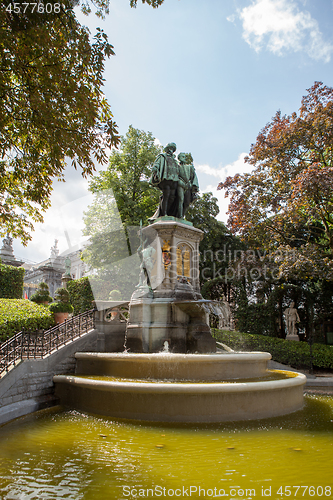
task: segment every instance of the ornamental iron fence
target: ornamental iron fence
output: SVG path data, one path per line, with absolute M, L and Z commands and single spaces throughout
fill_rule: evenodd
M 41 330 L 34 332 L 22 331 L 17 333 L 1 344 L 0 345 L 0 377 L 19 361 L 26 359 L 42 359 L 70 342 L 83 335 L 94 328 L 94 313 L 95 309 L 90 310 L 68 319 L 61 323 L 47 330 Z

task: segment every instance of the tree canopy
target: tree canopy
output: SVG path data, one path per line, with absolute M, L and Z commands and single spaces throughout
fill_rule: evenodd
M 112 189 L 122 222 L 126 226 L 139 226 L 141 219 L 144 226 L 148 224 L 148 218 L 152 216 L 158 204 L 160 192 L 157 188 L 154 188 L 149 185 L 149 181 L 153 164 L 157 156 L 163 149 L 155 143 L 155 139 L 151 132 L 145 132 L 130 126 L 125 136 L 121 136 L 119 147 L 111 152 L 107 169 L 101 172 L 91 180 L 89 189 L 94 193 Z
M 121 137 L 119 147 L 113 150 L 110 156 L 108 168 L 92 178 L 89 189 L 94 195 L 94 201 L 88 208 L 84 216 L 85 228 L 84 234 L 89 237 L 89 243 L 83 253 L 83 258 L 90 268 L 96 271 L 100 279 L 106 283 L 113 282 L 113 288 L 117 287 L 126 295 L 126 285 L 131 289 L 136 285 L 139 276 L 137 250 L 139 246 L 138 231 L 142 220 L 143 225 L 148 225 L 148 218 L 152 216 L 158 204 L 159 196 L 159 191 L 149 185 L 149 180 L 152 166 L 156 157 L 161 151 L 161 147 L 155 144 L 155 139 L 151 133 L 140 130 L 130 126 L 126 135 Z M 134 254 L 130 264 L 125 260 Z M 110 290 L 106 294 L 107 299 Z
M 245 161 L 255 167 L 251 173 L 229 177 L 217 187 L 225 190 L 225 194 L 230 197 L 228 225 L 233 233 L 239 235 L 250 244 L 260 248 L 285 250 L 284 256 L 279 258 L 281 275 L 306 278 L 313 277 L 332 279 L 333 233 L 333 88 L 316 81 L 302 100 L 299 114 L 283 115 L 278 111 L 271 121 L 261 130 Z
M 84 176 L 90 176 L 95 169 L 95 162 L 102 164 L 107 162 L 107 150 L 119 143 L 118 131 L 109 105 L 103 93 L 103 74 L 105 59 L 114 54 L 113 46 L 109 43 L 106 34 L 98 27 L 94 36 L 76 18 L 72 7 L 80 3 L 83 11 L 89 14 L 92 4 L 100 18 L 108 13 L 109 0 L 65 0 L 61 2 L 48 0 L 48 11 L 41 12 L 30 3 L 9 1 L 1 2 L 0 17 L 0 52 L 1 56 L 0 75 L 0 236 L 9 233 L 15 238 L 20 238 L 24 245 L 28 242 L 34 223 L 43 220 L 42 213 L 49 207 L 53 180 L 64 180 L 63 172 L 67 161 L 75 168 L 79 168 Z M 157 8 L 164 0 L 141 0 Z M 130 5 L 135 8 L 137 0 L 130 0 Z
M 200 283 L 206 296 L 210 298 L 218 299 L 224 294 L 229 295 L 229 287 L 226 283 L 226 270 L 228 266 L 230 258 L 233 258 L 233 251 L 240 246 L 238 239 L 232 236 L 224 223 L 216 218 L 219 213 L 218 201 L 211 192 L 207 193 L 203 193 L 197 197 L 189 208 L 186 215 L 187 220 L 191 221 L 195 227 L 200 229 L 205 233 L 199 247 L 200 253 Z

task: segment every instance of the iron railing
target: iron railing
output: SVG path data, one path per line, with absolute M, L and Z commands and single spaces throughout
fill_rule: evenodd
M 86 333 L 94 327 L 94 309 L 85 312 L 71 318 L 55 326 L 48 330 L 33 332 L 22 331 L 17 333 L 6 341 L 0 344 L 0 377 L 20 360 L 27 359 L 42 359 L 46 356 L 58 350 L 58 349 Z

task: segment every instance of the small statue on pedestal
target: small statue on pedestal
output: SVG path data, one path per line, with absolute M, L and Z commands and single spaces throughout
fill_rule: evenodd
M 13 255 L 13 248 L 12 244 L 14 239 L 7 234 L 7 236 L 2 240 L 3 244 L 2 249 L 1 247 L 0 255 L 8 256 L 12 257 Z
M 57 246 L 58 245 L 58 241 L 56 238 L 55 241 L 54 246 L 51 247 L 51 256 L 49 257 L 54 258 L 56 258 L 59 254 L 59 250 Z
M 65 263 L 64 261 L 65 267 L 65 276 L 71 276 L 71 261 L 68 255 L 67 255 L 65 259 Z
M 297 334 L 297 330 L 296 323 L 300 323 L 300 320 L 297 309 L 294 307 L 296 303 L 292 302 L 291 302 L 289 307 L 285 309 L 284 314 L 287 330 L 288 336 L 296 336 Z

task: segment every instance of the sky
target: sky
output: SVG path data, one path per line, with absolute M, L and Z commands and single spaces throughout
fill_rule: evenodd
M 279 109 L 284 115 L 299 110 L 302 97 L 316 80 L 333 87 L 333 0 L 166 0 L 157 10 L 139 2 L 136 9 L 130 8 L 129 0 L 110 0 L 110 13 L 103 22 L 93 14 L 87 17 L 78 11 L 77 15 L 81 23 L 89 27 L 92 36 L 99 26 L 106 32 L 116 54 L 106 61 L 104 75 L 105 81 L 104 92 L 110 104 L 121 135 L 125 135 L 130 125 L 145 131 L 150 131 L 163 146 L 172 141 L 177 144 L 177 151 L 192 152 L 201 192 L 211 191 L 218 199 L 220 210 L 219 219 L 226 222 L 228 203 L 222 191 L 217 191 L 217 184 L 228 176 L 252 170 L 243 162 L 261 129 L 267 124 Z M 46 212 L 44 224 L 36 226 L 32 242 L 25 248 L 17 241 L 13 242 L 16 257 L 29 262 L 38 262 L 50 256 L 50 249 L 57 238 L 60 254 L 81 243 L 82 212 L 91 202 L 87 181 L 71 168 L 67 168 L 65 174 L 66 183 L 55 182 L 51 208 Z M 107 167 L 96 165 L 97 172 Z

